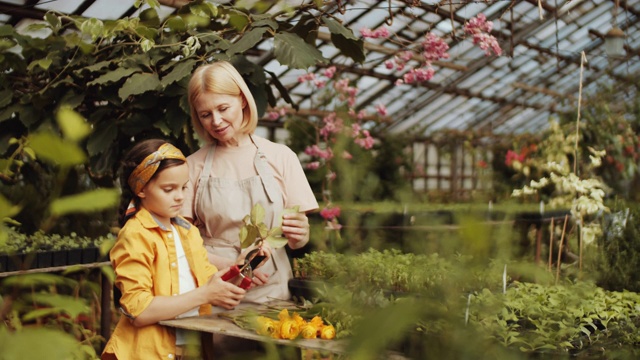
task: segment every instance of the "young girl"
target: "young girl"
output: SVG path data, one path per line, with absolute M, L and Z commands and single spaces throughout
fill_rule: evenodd
M 123 313 L 102 355 L 102 359 L 177 359 L 181 357 L 186 343 L 183 332 L 158 325 L 158 321 L 184 316 L 193 316 L 210 313 L 212 305 L 230 309 L 236 306 L 244 296 L 245 290 L 219 278 L 227 271 L 219 271 L 209 263 L 202 239 L 197 228 L 178 215 L 183 205 L 185 187 L 189 179 L 189 172 L 185 157 L 178 149 L 162 140 L 153 139 L 141 142 L 135 145 L 124 158 L 121 175 L 122 199 L 119 214 L 121 228 L 116 243 L 110 252 L 111 262 L 116 274 L 115 285 L 123 294 L 117 307 Z

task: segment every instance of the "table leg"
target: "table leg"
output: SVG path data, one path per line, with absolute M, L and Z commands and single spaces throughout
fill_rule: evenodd
M 205 360 L 210 360 L 214 359 L 213 352 L 213 334 L 206 332 L 200 332 L 201 339 L 202 357 Z

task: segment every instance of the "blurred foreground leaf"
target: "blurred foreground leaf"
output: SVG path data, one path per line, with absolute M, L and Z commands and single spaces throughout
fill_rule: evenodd
M 113 207 L 118 204 L 119 195 L 117 189 L 99 189 L 65 197 L 54 200 L 51 205 L 51 213 L 58 216 L 76 212 L 84 212 L 99 211 Z
M 82 358 L 79 353 L 80 349 L 78 342 L 70 335 L 58 330 L 53 330 L 42 328 L 27 328 L 23 330 L 12 333 L 8 332 L 6 327 L 0 327 L 0 360 L 29 359 L 65 359 Z

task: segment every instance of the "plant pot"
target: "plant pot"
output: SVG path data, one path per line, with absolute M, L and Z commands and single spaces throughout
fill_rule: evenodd
M 82 251 L 82 263 L 84 264 L 88 264 L 97 262 L 100 254 L 99 253 L 99 249 L 96 247 L 90 247 L 88 248 L 83 248 Z
M 311 300 L 318 297 L 316 289 L 323 283 L 319 281 L 297 278 L 293 278 L 288 281 L 288 286 L 294 301 Z
M 43 252 L 38 252 L 36 255 L 36 264 L 38 268 L 45 268 L 52 267 L 53 265 L 53 255 L 51 251 L 47 251 Z
M 7 272 L 7 265 L 9 260 L 8 255 L 3 255 L 0 255 L 0 273 Z
M 24 254 L 15 254 L 11 255 L 8 255 L 7 270 L 7 272 L 18 271 L 23 269 L 24 258 Z
M 82 249 L 78 248 L 79 249 L 71 249 L 67 250 L 67 265 L 71 265 L 80 264 L 82 263 Z
M 67 265 L 67 251 L 65 250 L 54 250 L 56 251 L 52 251 L 52 266 L 56 267 L 61 266 L 63 266 Z

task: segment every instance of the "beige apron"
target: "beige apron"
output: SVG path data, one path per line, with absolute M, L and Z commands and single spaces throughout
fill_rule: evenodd
M 281 216 L 284 208 L 282 192 L 277 185 L 276 181 L 264 155 L 258 146 L 254 142 L 257 152 L 253 162 L 258 175 L 242 180 L 229 179 L 216 177 L 211 172 L 212 164 L 216 148 L 216 143 L 212 144 L 207 154 L 196 192 L 194 209 L 197 221 L 196 222 L 208 251 L 213 254 L 235 260 L 240 254 L 239 230 L 245 216 L 249 214 L 254 204 L 259 203 L 265 208 L 265 224 L 269 227 L 273 227 L 276 223 L 277 218 Z M 279 299 L 287 300 L 291 298 L 288 286 L 288 281 L 292 276 L 292 271 L 286 251 L 284 247 L 272 251 L 272 258 L 258 269 L 263 272 L 270 275 L 269 281 L 264 285 L 252 288 L 248 292 L 243 302 L 263 303 L 270 300 Z M 249 164 L 239 164 L 244 167 Z

